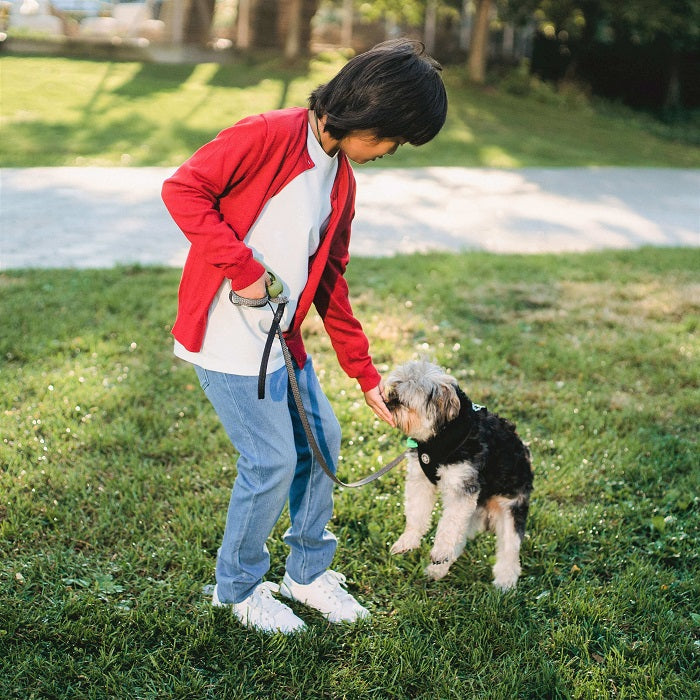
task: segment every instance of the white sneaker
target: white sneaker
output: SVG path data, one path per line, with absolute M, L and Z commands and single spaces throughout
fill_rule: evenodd
M 332 623 L 353 622 L 361 618 L 366 618 L 370 616 L 369 611 L 362 606 L 342 587 L 346 581 L 346 577 L 342 574 L 329 569 L 310 584 L 304 585 L 296 583 L 286 572 L 280 587 L 280 593 L 286 597 L 305 604 L 319 611 Z
M 271 593 L 280 591 L 280 586 L 271 582 L 262 582 L 256 587 L 251 595 L 240 603 L 223 603 L 219 600 L 217 586 L 214 587 L 212 602 L 213 607 L 230 607 L 232 612 L 241 623 L 247 627 L 270 633 L 280 632 L 284 634 L 289 634 L 304 629 L 306 625 L 288 606 L 275 599 Z

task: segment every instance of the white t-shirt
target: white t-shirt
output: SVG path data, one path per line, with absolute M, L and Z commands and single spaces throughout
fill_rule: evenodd
M 282 331 L 289 327 L 301 293 L 307 283 L 309 257 L 315 253 L 331 212 L 330 196 L 337 171 L 338 155 L 331 157 L 321 148 L 309 124 L 307 139 L 307 147 L 314 166 L 292 180 L 275 196 L 268 201 L 243 241 L 253 252 L 254 258 L 273 271 L 284 284 L 284 293 L 289 299 L 281 324 Z M 269 306 L 254 308 L 234 305 L 229 301 L 230 281 L 225 279 L 210 307 L 204 341 L 199 352 L 189 352 L 176 339 L 174 352 L 177 357 L 210 370 L 245 376 L 257 376 L 261 359 L 273 314 Z M 285 365 L 279 342 L 273 342 L 267 371 L 274 371 Z

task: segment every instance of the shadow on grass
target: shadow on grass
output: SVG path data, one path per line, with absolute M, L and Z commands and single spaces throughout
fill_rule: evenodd
M 179 90 L 183 84 L 191 77 L 197 66 L 193 64 L 180 64 L 170 65 L 143 63 L 131 79 L 111 92 L 117 95 L 136 98 L 142 97 L 148 94 Z
M 144 166 L 162 165 L 164 158 L 157 142 L 163 142 L 165 149 L 172 138 L 177 139 L 185 153 L 191 153 L 216 135 L 210 129 L 186 127 L 187 115 L 174 125 L 165 128 L 156 120 L 138 119 L 128 116 L 91 126 L 89 116 L 85 114 L 84 127 L 76 137 L 75 126 L 64 122 L 51 124 L 41 123 L 26 123 L 13 127 L 13 142 L 22 146 L 22 154 L 14 158 L 8 153 L 4 159 L 3 167 L 30 167 L 34 164 L 27 161 L 38 161 L 36 165 L 51 167 L 65 166 L 68 155 L 78 163 L 80 158 L 93 159 L 99 152 L 112 152 L 118 150 L 126 154 L 147 147 L 146 152 L 138 156 L 137 165 Z
M 284 67 L 277 61 L 254 61 L 219 64 L 216 70 L 207 83 L 211 87 L 246 89 L 258 85 L 264 81 L 273 81 L 282 83 L 285 87 L 279 107 L 284 106 L 289 84 L 294 80 L 307 75 L 310 67 L 308 61 L 300 61 Z M 117 95 L 135 98 L 166 91 L 177 91 L 195 72 L 198 64 L 179 64 L 171 65 L 143 63 L 131 79 L 112 92 Z
M 66 165 L 66 156 L 93 159 L 119 151 L 130 154 L 134 165 L 160 165 L 166 160 L 174 139 L 185 153 L 191 153 L 215 135 L 216 129 L 196 129 L 185 126 L 210 104 L 214 91 L 224 88 L 243 90 L 257 86 L 267 81 L 281 85 L 273 107 L 280 108 L 287 106 L 290 85 L 297 79 L 307 76 L 311 67 L 308 61 L 300 61 L 285 67 L 278 60 L 252 61 L 219 65 L 203 84 L 204 92 L 198 91 L 196 97 L 176 119 L 156 113 L 145 119 L 135 104 L 132 114 L 110 119 L 111 102 L 108 98 L 146 99 L 154 95 L 180 92 L 184 83 L 193 78 L 199 66 L 195 64 L 141 64 L 129 79 L 115 87 L 109 85 L 119 74 L 113 61 L 100 64 L 101 76 L 96 86 L 81 104 L 77 122 L 40 120 L 21 122 L 13 125 L 12 153 L 6 151 L 3 165 L 7 167 L 24 167 L 39 164 L 49 166 Z M 146 153 L 134 155 L 141 148 Z

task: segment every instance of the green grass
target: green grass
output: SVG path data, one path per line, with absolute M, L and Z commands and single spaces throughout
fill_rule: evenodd
M 304 103 L 313 88 L 333 76 L 343 62 L 337 54 L 326 54 L 292 68 L 270 59 L 228 64 L 169 65 L 129 62 L 92 61 L 63 58 L 4 56 L 1 63 L 3 144 L 0 167 L 99 165 L 142 165 L 175 166 L 224 128 L 247 114 Z M 445 74 L 450 103 L 448 122 L 438 138 L 422 148 L 407 147 L 394 157 L 367 167 L 466 166 L 505 167 L 544 166 L 617 166 L 700 167 L 699 124 L 692 120 L 685 129 L 665 130 L 650 117 L 561 95 L 545 89 L 525 98 L 492 87 L 479 88 L 465 84 L 463 68 L 447 67 Z
M 502 596 L 489 583 L 494 540 L 485 534 L 470 544 L 447 578 L 435 583 L 424 578 L 430 543 L 402 558 L 387 551 L 403 526 L 401 468 L 360 490 L 338 490 L 332 528 L 340 540 L 335 566 L 349 577 L 350 590 L 372 609 L 372 619 L 356 627 L 339 628 L 298 607 L 310 630 L 297 638 L 270 637 L 247 631 L 210 606 L 202 587 L 211 582 L 236 459 L 189 367 L 172 358 L 170 332 L 179 274 L 176 270 L 138 267 L 95 271 L 10 271 L 0 276 L 2 410 L 0 432 L 0 697 L 7 698 L 456 698 L 631 698 L 686 699 L 700 695 L 700 479 L 697 447 L 700 250 L 644 250 L 561 256 L 427 255 L 354 261 L 348 272 L 356 310 L 372 340 L 375 360 L 382 372 L 414 356 L 426 355 L 449 367 L 473 399 L 514 420 L 532 450 L 536 477 L 521 579 L 516 591 Z M 344 430 L 342 478 L 358 477 L 399 452 L 402 437 L 374 419 L 353 382 L 341 374 L 317 316 L 306 327 L 307 343 Z M 283 518 L 269 542 L 273 581 L 284 573 Z

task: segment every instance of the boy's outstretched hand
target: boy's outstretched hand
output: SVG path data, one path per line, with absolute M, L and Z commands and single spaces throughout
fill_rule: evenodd
M 395 422 L 390 412 L 386 406 L 382 384 L 381 382 L 378 386 L 368 391 L 364 392 L 366 402 L 376 415 L 391 426 L 395 428 Z

